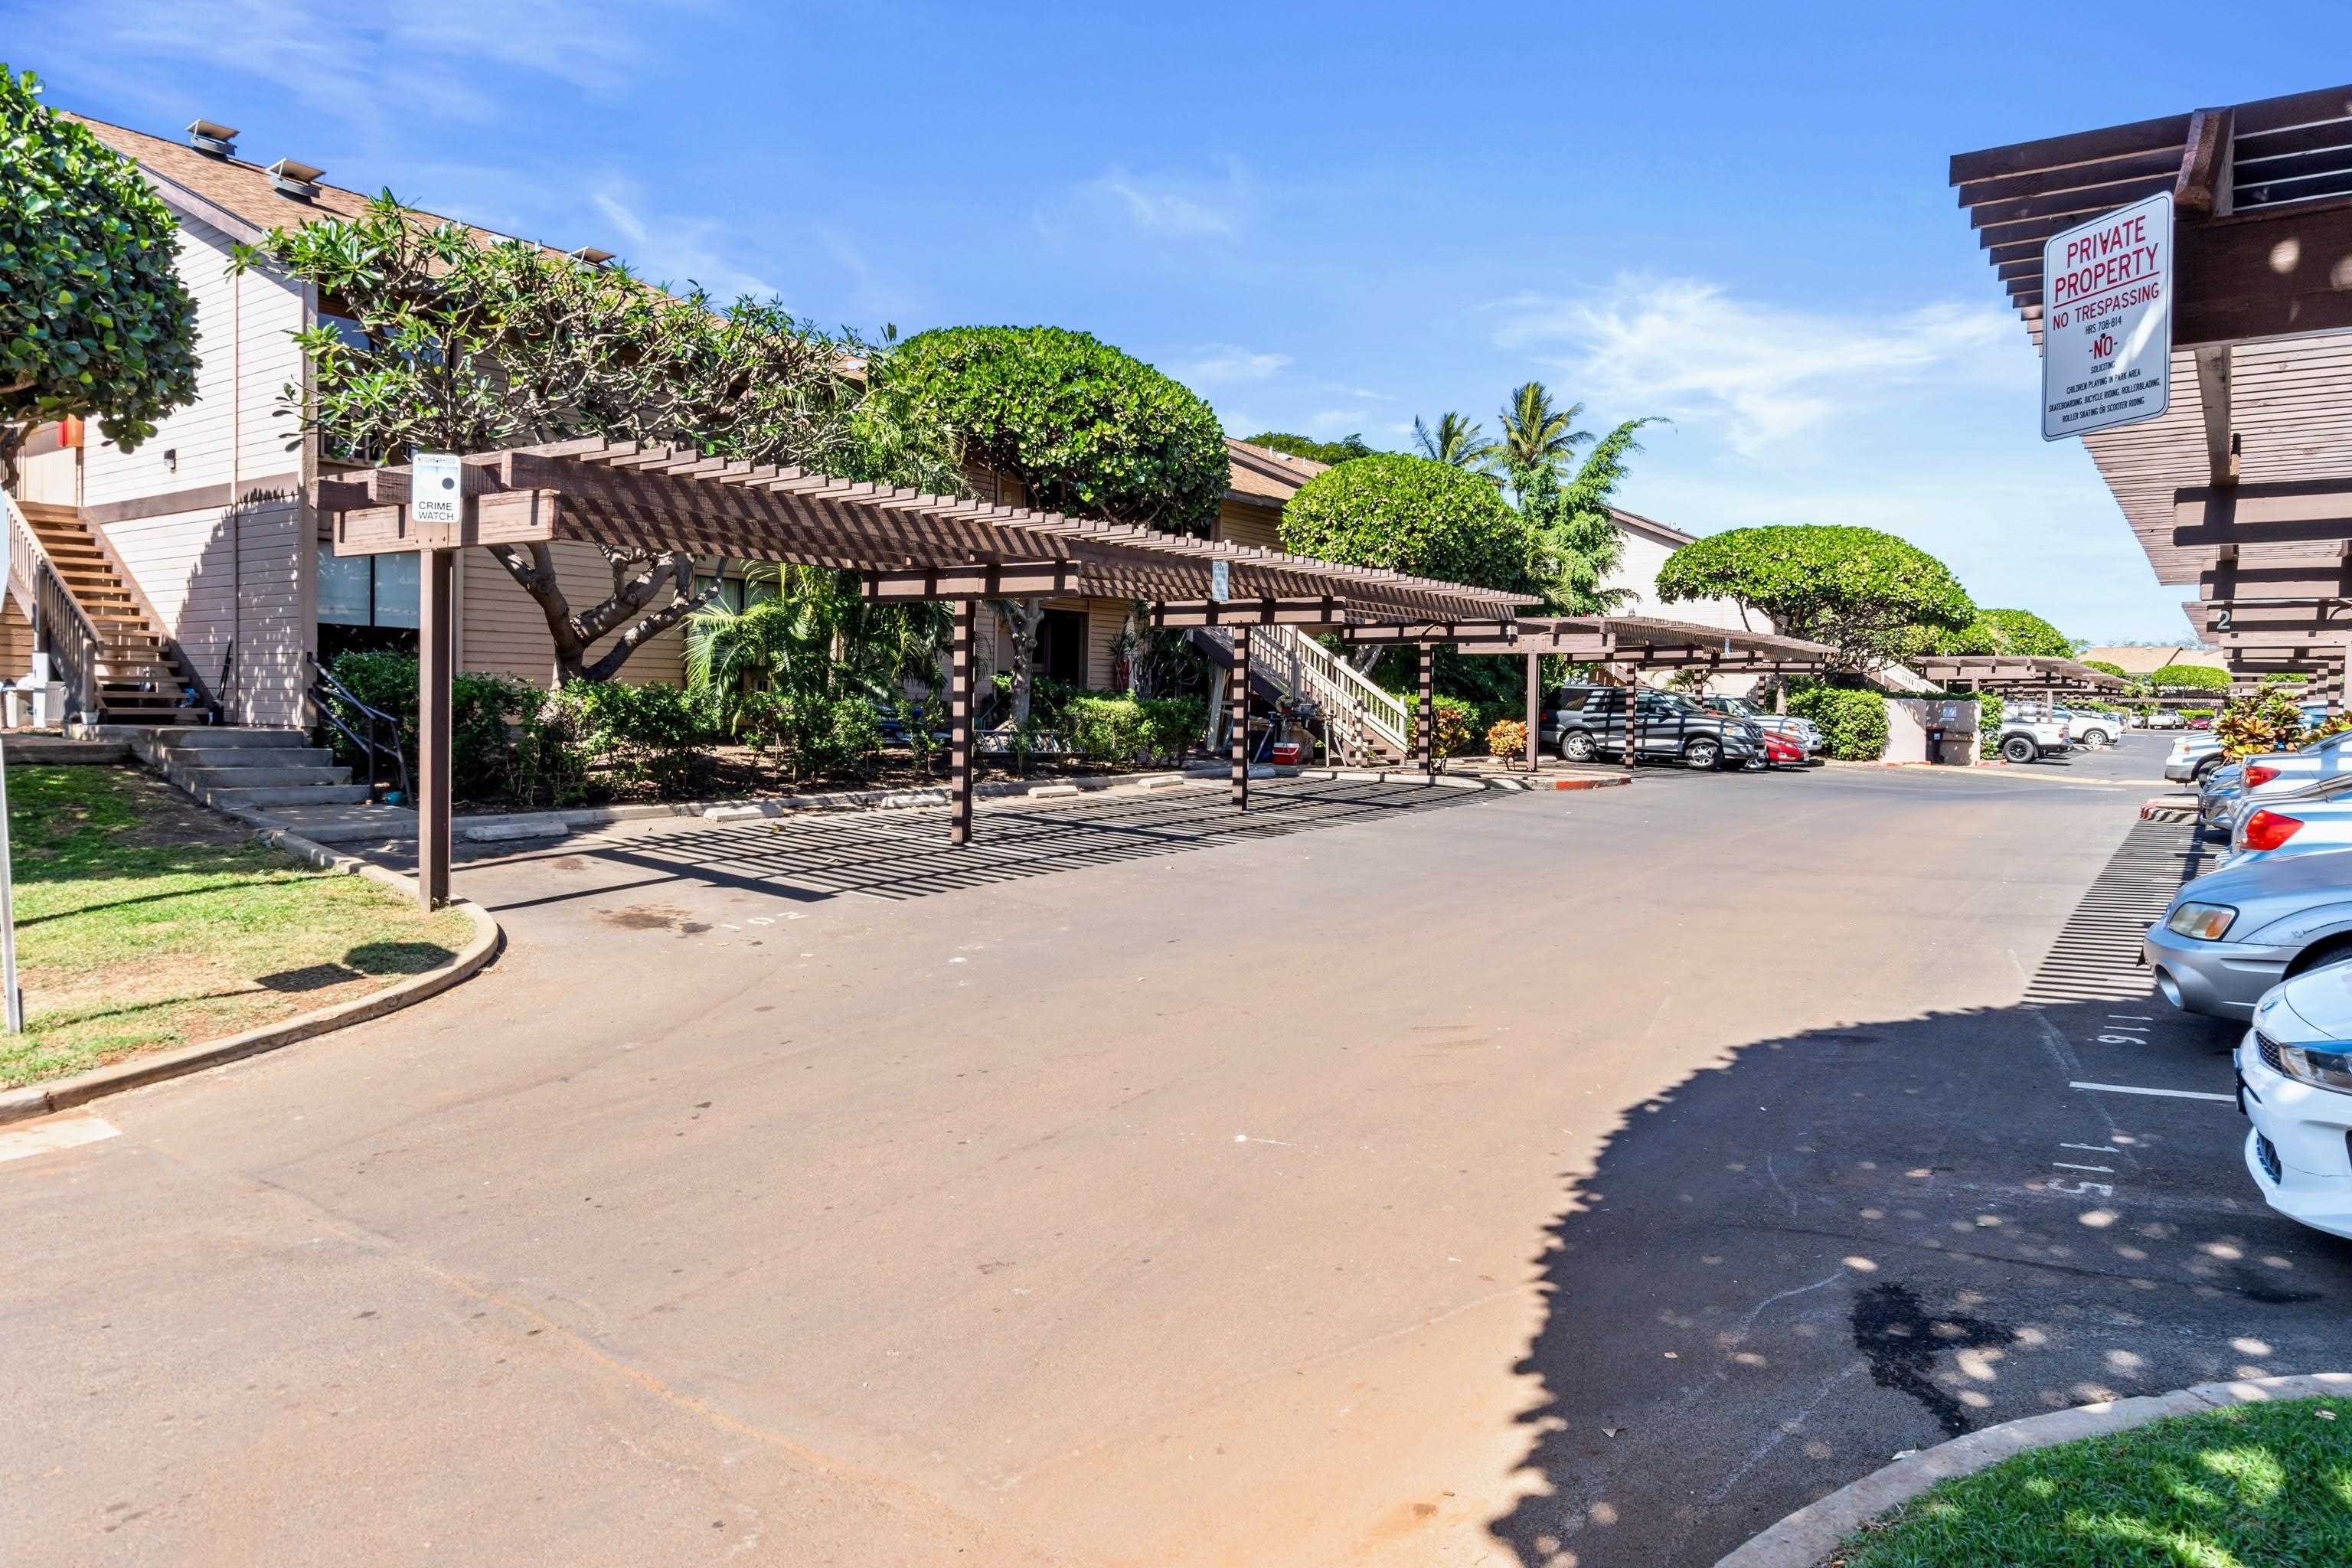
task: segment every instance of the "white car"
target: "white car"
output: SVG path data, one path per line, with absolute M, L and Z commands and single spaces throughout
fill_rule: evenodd
M 2124 729 L 2121 721 L 2113 715 L 2095 710 L 2061 709 L 2058 712 L 2066 724 L 2070 740 L 2087 748 L 2104 747 L 2114 743 Z
M 2169 782 L 2193 783 L 2224 763 L 2222 742 L 2210 732 L 2188 731 L 2175 739 L 2164 765 L 2164 775 Z
M 2352 966 L 2325 963 L 2270 990 L 2254 1010 L 2252 1024 L 2236 1051 L 2240 1105 L 2252 1122 L 2243 1157 L 2268 1205 L 2293 1220 L 2340 1237 L 2352 1238 Z
M 2185 721 L 2178 711 L 2158 710 L 2150 713 L 2146 720 L 2145 727 L 2151 730 L 2179 730 L 2185 727 Z

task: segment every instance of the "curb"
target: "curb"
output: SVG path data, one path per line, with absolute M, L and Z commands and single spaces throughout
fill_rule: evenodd
M 2125 1432 L 2166 1417 L 2239 1405 L 2329 1394 L 2352 1396 L 2352 1373 L 2326 1373 L 2207 1384 L 2164 1394 L 2107 1401 L 2000 1424 L 1917 1451 L 1790 1515 L 1717 1562 L 1717 1568 L 1817 1568 L 1861 1525 L 1953 1477 L 1968 1475 L 2021 1453 L 2074 1440 Z
M 2152 797 L 2143 805 L 2138 814 L 2141 820 L 2184 824 L 2199 822 L 2200 815 L 2196 797 L 2174 795 Z
M 450 963 L 340 1005 L 227 1037 L 110 1066 L 51 1082 L 0 1092 L 0 1124 L 43 1116 L 105 1096 L 199 1071 L 288 1046 L 405 1008 L 454 987 L 486 966 L 502 945 L 503 932 L 495 919 L 471 900 L 459 899 L 446 906 L 467 915 L 474 935 Z M 256 839 L 319 868 L 359 877 L 414 899 L 416 889 L 413 879 L 280 829 L 256 834 Z

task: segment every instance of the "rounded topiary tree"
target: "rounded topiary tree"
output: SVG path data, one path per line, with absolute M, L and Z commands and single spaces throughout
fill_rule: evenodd
M 947 430 L 964 459 L 1018 479 L 1033 507 L 1179 531 L 1192 530 L 1213 519 L 1229 483 L 1229 463 L 1221 426 L 1210 406 L 1181 383 L 1085 332 L 1045 327 L 958 327 L 917 333 L 877 361 L 872 394 L 886 407 Z
M 1677 550 L 1657 573 L 1658 591 L 1667 602 L 1725 596 L 1769 617 L 1782 634 L 1823 643 L 1837 650 L 1836 667 L 1854 674 L 1873 671 L 1916 648 L 1923 632 L 1959 632 L 1975 623 L 1978 611 L 1944 563 L 1896 536 L 1865 527 L 1792 524 L 1738 529 L 1703 538 Z
M 2016 656 L 2069 658 L 2074 650 L 2071 641 L 2045 618 L 2023 609 L 1992 608 L 1980 611 L 1981 619 L 1994 627 L 2001 646 L 1999 651 Z
M 1450 465 L 1418 457 L 1382 454 L 1360 458 L 1318 474 L 1298 489 L 1286 506 L 1280 528 L 1282 546 L 1289 552 L 1348 564 L 1377 567 L 1486 587 L 1520 589 L 1529 584 L 1528 540 L 1525 524 L 1488 480 Z
M 2148 677 L 2149 685 L 2158 691 L 2173 690 L 2210 691 L 2226 689 L 2231 682 L 2227 670 L 2213 666 L 2176 664 L 2162 666 Z
M 107 438 L 128 450 L 153 433 L 158 420 L 195 397 L 194 306 L 175 269 L 177 224 L 128 159 L 106 147 L 84 126 L 55 114 L 41 101 L 36 76 L 0 66 L 0 481 L 14 483 L 17 451 L 31 425 L 68 417 L 95 418 Z
M 2134 679 L 2123 667 L 2111 661 L 2100 660 L 2084 660 L 2084 667 L 2091 669 L 2129 681 Z

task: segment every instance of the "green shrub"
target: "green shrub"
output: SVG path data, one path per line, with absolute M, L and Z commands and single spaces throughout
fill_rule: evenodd
M 1179 758 L 1195 742 L 1206 721 L 1205 703 L 1196 699 L 1139 700 L 1127 696 L 1082 695 L 1069 699 L 1061 708 L 1061 725 L 1075 752 L 1085 760 L 1119 764 Z
M 1883 757 L 1889 733 L 1884 698 L 1875 691 L 1820 686 L 1792 691 L 1789 703 L 1790 711 L 1811 720 L 1822 731 L 1825 750 L 1831 758 L 1853 761 L 1877 761 Z
M 882 742 L 879 719 L 871 703 L 861 698 L 828 698 L 814 693 L 763 691 L 745 695 L 739 705 L 738 729 L 749 744 L 762 750 L 772 747 L 785 752 L 793 779 L 828 773 L 869 776 L 881 758 Z
M 1979 703 L 1979 732 L 1980 756 L 1990 757 L 1999 754 L 2000 731 L 2005 711 L 2005 700 L 1997 693 L 1979 691 L 1969 694 Z
M 452 788 L 456 799 L 477 800 L 509 794 L 530 799 L 530 781 L 539 772 L 525 755 L 525 740 L 546 697 L 541 690 L 508 677 L 460 671 L 452 679 Z M 412 772 L 418 766 L 418 665 L 415 656 L 393 651 L 352 652 L 339 656 L 329 668 L 360 702 L 394 718 L 401 726 L 401 747 Z M 367 760 L 354 742 L 330 724 L 327 740 L 338 761 L 364 774 Z M 369 722 L 341 697 L 329 699 L 339 717 L 362 735 L 370 733 Z
M 709 738 L 706 712 L 688 693 L 677 687 L 578 680 L 568 682 L 546 700 L 542 720 L 559 731 L 560 744 L 573 744 L 584 751 L 592 763 L 606 767 L 616 780 L 648 784 L 664 795 L 688 793 L 709 774 L 710 759 L 703 748 Z
M 1286 551 L 1342 563 L 1377 567 L 1489 587 L 1523 588 L 1530 583 L 1530 542 L 1527 526 L 1488 479 L 1446 464 L 1399 454 L 1360 458 L 1312 477 L 1286 503 L 1280 526 L 1280 542 Z

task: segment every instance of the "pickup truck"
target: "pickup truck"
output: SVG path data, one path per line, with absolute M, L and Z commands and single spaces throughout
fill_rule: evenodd
M 2219 738 L 2208 732 L 2187 731 L 2175 738 L 2164 765 L 2164 775 L 2169 782 L 2189 783 L 2200 781 L 2215 769 L 2223 765 L 2222 744 Z
M 2064 752 L 2074 748 L 2074 740 L 2063 717 L 2034 710 L 2025 710 L 2003 715 L 1997 742 L 1999 753 L 2008 763 L 2021 764 L 2039 761 L 2044 756 Z

